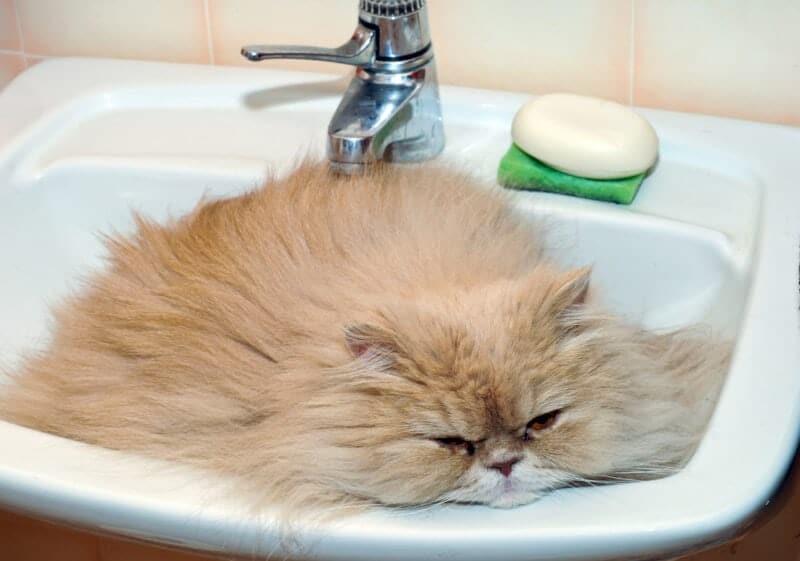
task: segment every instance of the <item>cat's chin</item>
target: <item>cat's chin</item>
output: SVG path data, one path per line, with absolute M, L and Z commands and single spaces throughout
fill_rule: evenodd
M 540 498 L 541 494 L 534 491 L 510 490 L 505 490 L 498 495 L 498 496 L 487 503 L 489 507 L 506 509 L 520 506 L 531 503 Z

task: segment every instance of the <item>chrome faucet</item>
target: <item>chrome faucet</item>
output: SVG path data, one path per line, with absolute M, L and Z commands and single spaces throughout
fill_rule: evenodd
M 255 45 L 243 47 L 240 53 L 251 61 L 270 59 L 304 59 L 337 62 L 356 66 L 355 74 L 329 124 L 327 152 L 333 169 L 346 173 L 361 170 L 364 166 L 377 160 L 400 162 L 413 162 L 431 159 L 440 153 L 444 146 L 444 135 L 432 44 L 430 38 L 425 0 L 360 0 L 359 21 L 351 39 L 340 47 L 332 49 L 298 46 Z

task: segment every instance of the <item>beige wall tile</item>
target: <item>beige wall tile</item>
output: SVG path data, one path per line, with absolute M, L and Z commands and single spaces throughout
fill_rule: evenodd
M 209 0 L 211 32 L 215 63 L 230 65 L 255 65 L 239 55 L 242 46 L 246 44 L 296 44 L 326 47 L 336 47 L 348 40 L 357 25 L 357 0 L 305 0 L 288 2 L 284 0 Z M 281 61 L 277 60 L 257 63 L 265 68 L 284 68 L 342 74 L 352 72 L 352 67 L 327 63 L 300 61 Z
M 637 0 L 635 8 L 635 76 L 634 103 L 640 105 L 800 125 L 800 3 L 796 0 Z
M 592 95 L 628 103 L 630 98 L 629 63 L 631 28 L 631 0 L 504 0 L 496 3 L 483 0 L 430 0 L 429 7 L 433 39 L 441 82 L 445 83 L 529 92 L 539 94 L 563 91 Z
M 22 49 L 18 30 L 16 14 L 14 4 L 14 0 L 0 0 L 0 50 L 7 50 L 18 51 Z
M 127 0 L 24 0 L 17 3 L 27 53 L 37 55 L 72 55 L 101 56 L 203 63 L 210 62 L 204 0 L 138 0 L 134 2 Z
M 570 91 L 648 106 L 800 125 L 800 2 L 794 0 L 526 0 L 428 0 L 441 83 L 540 93 Z M 14 0 L 0 0 L 0 52 L 5 50 L 0 79 L 6 81 L 19 70 L 19 50 L 32 62 L 39 56 L 81 55 L 251 65 L 238 55 L 241 45 L 249 43 L 294 43 L 335 47 L 349 37 L 356 23 L 357 0 L 137 0 L 15 0 L 22 24 L 22 38 L 18 32 Z M 265 68 L 288 68 L 346 74 L 352 69 L 334 64 L 297 61 L 271 61 L 257 64 Z
M 20 72 L 25 69 L 26 65 L 24 57 L 21 53 L 0 53 L 0 90 L 15 77 Z

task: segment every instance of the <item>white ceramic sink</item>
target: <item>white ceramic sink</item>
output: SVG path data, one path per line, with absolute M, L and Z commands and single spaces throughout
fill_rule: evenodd
M 268 512 L 251 515 L 236 498 L 220 498 L 219 485 L 192 472 L 50 436 L 0 422 L 0 506 L 75 525 L 204 550 L 335 560 L 427 560 L 447 557 L 467 560 L 610 559 L 665 556 L 727 539 L 744 527 L 767 503 L 783 477 L 796 446 L 800 421 L 800 332 L 798 324 L 798 238 L 800 234 L 799 129 L 646 110 L 661 139 L 661 160 L 630 208 L 546 194 L 519 193 L 517 203 L 549 229 L 548 246 L 565 265 L 593 264 L 595 284 L 613 310 L 656 328 L 703 322 L 737 340 L 734 361 L 709 431 L 689 467 L 673 477 L 656 481 L 558 491 L 535 504 L 506 511 L 468 505 L 373 513 L 332 524 L 301 527 L 291 544 L 280 540 Z M 66 58 L 37 64 L 0 93 L 0 364 L 11 368 L 21 353 L 46 343 L 49 305 L 79 285 L 79 276 L 102 265 L 103 250 L 96 233 L 130 229 L 130 208 L 161 219 L 190 209 L 203 194 L 228 195 L 256 186 L 270 174 L 286 174 L 303 155 L 321 156 L 327 122 L 346 83 L 331 76 L 273 71 Z M 441 159 L 493 180 L 499 159 L 508 146 L 511 118 L 526 97 L 514 94 L 443 87 L 442 96 L 448 144 Z

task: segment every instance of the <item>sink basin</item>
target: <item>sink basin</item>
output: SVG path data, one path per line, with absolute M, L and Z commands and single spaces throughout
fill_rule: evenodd
M 331 560 L 424 560 L 447 557 L 469 560 L 611 559 L 666 556 L 728 539 L 744 528 L 770 499 L 783 478 L 796 447 L 800 420 L 800 335 L 798 323 L 798 238 L 800 234 L 799 129 L 657 111 L 643 111 L 661 137 L 661 159 L 630 208 L 542 193 L 517 193 L 514 203 L 547 231 L 546 246 L 563 265 L 594 265 L 594 284 L 610 309 L 655 329 L 703 322 L 736 341 L 736 352 L 719 404 L 699 450 L 684 471 L 663 480 L 558 491 L 532 505 L 510 510 L 454 505 L 420 510 L 375 512 L 332 523 L 298 526 L 292 540 L 282 540 L 268 512 L 253 513 L 225 492 L 225 484 L 183 468 L 94 447 L 0 422 L 0 505 L 40 517 L 140 539 L 208 551 Z M 80 286 L 81 277 L 104 264 L 99 232 L 129 232 L 132 208 L 160 220 L 188 211 L 204 195 L 225 196 L 253 188 L 269 177 L 288 173 L 303 156 L 322 157 L 327 123 L 347 82 L 332 76 L 292 72 L 85 59 L 64 59 L 38 63 L 0 94 L 0 365 L 11 370 L 21 354 L 47 344 L 50 305 Z M 447 146 L 439 160 L 492 181 L 508 143 L 511 118 L 526 97 L 518 94 L 442 87 Z

